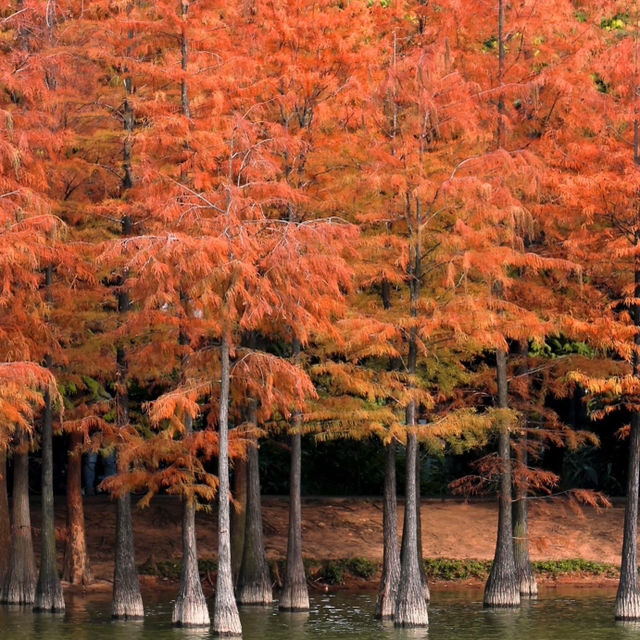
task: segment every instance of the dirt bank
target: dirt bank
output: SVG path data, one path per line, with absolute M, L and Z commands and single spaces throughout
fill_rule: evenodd
M 530 514 L 531 554 L 533 560 L 558 560 L 578 558 L 619 565 L 623 517 L 623 504 L 601 510 L 586 507 L 580 512 L 559 501 L 532 501 Z M 305 557 L 320 560 L 361 557 L 377 562 L 382 560 L 382 501 L 374 499 L 305 499 L 303 503 L 303 547 Z M 493 502 L 424 501 L 422 507 L 422 543 L 425 558 L 492 559 L 497 519 L 496 507 Z M 180 560 L 180 502 L 174 497 L 161 496 L 154 499 L 149 509 L 134 509 L 134 526 L 137 563 Z M 113 572 L 113 549 L 115 530 L 115 505 L 105 496 L 85 497 L 86 525 L 91 566 L 97 581 L 97 587 L 109 587 Z M 266 497 L 263 504 L 266 554 L 270 560 L 283 559 L 286 554 L 287 499 Z M 216 559 L 216 525 L 214 512 L 200 512 L 197 517 L 199 555 L 205 559 Z M 573 576 L 552 578 L 556 581 L 598 584 L 615 584 L 615 578 Z M 56 508 L 57 526 L 61 539 L 65 526 L 64 504 L 59 500 Z M 35 499 L 32 504 L 34 525 L 37 539 L 39 523 L 39 505 Z M 59 541 L 60 558 L 62 554 L 62 540 Z M 399 512 L 400 527 L 402 522 L 400 507 Z M 374 584 L 375 579 L 363 585 Z

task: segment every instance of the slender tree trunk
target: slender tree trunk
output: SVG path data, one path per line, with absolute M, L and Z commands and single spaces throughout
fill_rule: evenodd
M 241 567 L 245 540 L 245 530 L 247 515 L 247 462 L 243 459 L 239 458 L 234 461 L 233 492 L 234 504 L 231 513 L 231 551 L 232 569 L 234 585 L 237 585 Z
M 422 528 L 421 505 L 421 470 L 420 445 L 418 444 L 416 459 L 416 515 L 417 537 L 417 542 L 419 566 L 423 585 L 424 596 L 427 603 L 430 603 L 430 592 L 425 571 L 422 544 Z
M 63 575 L 63 579 L 75 585 L 87 585 L 93 583 L 93 578 L 88 557 L 86 543 L 84 512 L 82 497 L 82 457 L 80 448 L 82 443 L 82 435 L 78 433 L 71 434 L 70 450 L 68 455 L 66 495 L 67 499 L 67 527 L 68 533 L 65 552 Z
M 42 611 L 60 612 L 66 610 L 57 565 L 54 513 L 53 478 L 53 454 L 52 447 L 53 409 L 51 397 L 47 390 L 44 397 L 45 403 L 42 426 L 41 448 L 42 454 L 42 495 L 41 518 L 41 551 L 39 576 L 35 595 L 34 610 Z
M 300 413 L 295 413 L 292 418 L 293 433 L 290 439 L 291 449 L 289 519 L 287 554 L 284 581 L 279 603 L 279 609 L 285 611 L 309 611 L 309 599 L 302 554 L 302 547 L 301 488 L 301 437 L 299 430 L 301 423 L 301 417 Z M 298 360 L 300 352 L 300 342 L 294 338 L 293 351 L 293 359 Z
M 114 583 L 112 609 L 112 618 L 139 619 L 143 617 L 144 612 L 135 562 L 134 545 L 130 499 L 130 493 L 117 498 L 116 537 L 116 549 L 114 575 Z
M 417 475 L 416 471 L 418 447 L 416 431 L 416 401 L 411 399 L 406 409 L 407 444 L 406 449 L 406 470 L 405 511 L 403 534 L 403 547 L 401 557 L 401 571 L 395 610 L 394 625 L 405 627 L 423 627 L 428 625 L 428 606 L 425 597 L 425 583 L 420 565 L 423 560 L 419 557 L 418 534 L 418 504 Z M 409 278 L 410 314 L 414 322 L 410 332 L 407 372 L 412 376 L 417 372 L 418 338 L 415 321 L 417 317 L 422 273 L 421 266 L 421 235 L 422 223 L 420 202 L 416 199 L 415 219 L 412 215 L 410 194 L 407 194 L 406 211 L 407 220 L 411 232 L 409 249 L 410 257 L 408 273 Z
M 196 506 L 194 497 L 188 496 L 183 498 L 182 542 L 183 554 L 179 593 L 174 604 L 172 619 L 173 625 L 187 627 L 207 627 L 211 624 L 207 604 L 202 589 L 199 572 L 195 523 Z M 191 415 L 185 415 L 185 430 L 187 435 L 191 434 L 193 430 Z
M 637 550 L 638 528 L 638 501 L 640 462 L 640 413 L 634 412 L 632 416 L 629 449 L 627 489 L 624 524 L 620 579 L 616 599 L 616 606 L 615 615 L 616 619 L 640 620 L 640 593 L 638 577 L 638 559 Z
M 538 589 L 529 554 L 528 506 L 527 486 L 525 481 L 516 483 L 515 488 L 516 497 L 513 506 L 513 530 L 514 558 L 521 596 L 532 597 L 537 597 Z M 519 456 L 523 465 L 527 466 L 526 432 L 519 444 Z
M 11 524 L 8 499 L 7 484 L 7 474 L 6 451 L 0 449 L 0 584 L 3 583 L 9 564 L 9 556 L 11 541 Z
M 404 549 L 401 561 L 401 569 L 395 610 L 394 625 L 405 627 L 420 627 L 428 625 L 428 611 L 419 564 L 417 539 L 416 476 L 411 470 L 415 470 L 417 447 L 417 440 L 414 432 L 409 432 L 407 439 L 407 465 L 405 499 L 405 527 L 403 531 Z
M 308 591 L 302 555 L 301 514 L 301 437 L 300 433 L 295 433 L 290 437 L 291 452 L 289 515 L 288 542 L 284 581 L 279 603 L 279 609 L 285 611 L 309 611 L 309 604 Z M 293 417 L 294 429 L 299 419 L 298 415 Z
M 383 513 L 383 567 L 376 605 L 375 617 L 383 619 L 390 619 L 394 617 L 396 600 L 400 575 L 400 556 L 398 544 L 397 500 L 396 493 L 396 444 L 392 442 L 385 446 L 385 463 Z
M 9 564 L 9 568 L 5 577 L 1 601 L 12 604 L 30 604 L 34 603 L 36 582 L 35 575 L 35 565 L 32 540 L 29 500 L 28 467 L 28 455 L 26 439 L 25 435 L 19 435 L 14 455 L 14 463 L 11 534 L 11 546 Z
M 638 575 L 638 510 L 640 459 L 640 412 L 634 411 L 631 418 L 631 429 L 629 441 L 629 450 L 627 484 L 627 492 L 624 523 L 620 579 L 616 599 L 616 608 L 615 615 L 616 619 L 640 620 L 640 593 Z M 634 341 L 635 347 L 633 358 L 633 370 L 635 378 L 640 378 L 640 334 L 636 334 Z M 640 305 L 635 304 L 632 308 L 633 320 L 636 328 L 640 330 Z M 640 298 L 640 267 L 636 264 L 635 277 L 635 299 Z
M 214 606 L 214 614 L 213 629 L 215 634 L 229 636 L 240 636 L 242 632 L 240 620 L 234 594 L 231 564 L 230 541 L 229 486 L 228 453 L 228 410 L 230 391 L 230 346 L 228 336 L 223 332 L 221 343 L 221 367 L 222 371 L 220 401 L 219 428 L 219 448 L 218 471 L 219 480 L 218 537 L 218 570 Z
M 248 484 L 246 518 L 243 554 L 237 592 L 237 599 L 239 603 L 257 605 L 270 605 L 273 600 L 270 575 L 265 555 L 263 535 L 260 486 L 258 441 L 255 439 L 249 443 L 247 465 Z M 249 400 L 248 418 L 251 423 L 256 424 L 256 400 Z
M 485 606 L 492 607 L 512 607 L 520 605 L 520 591 L 515 567 L 512 526 L 512 510 L 511 495 L 512 479 L 510 453 L 510 437 L 508 425 L 502 423 L 500 427 L 499 440 L 499 456 L 501 467 L 499 495 L 499 506 L 498 529 L 495 553 L 490 575 L 485 588 L 484 599 Z M 504 409 L 508 407 L 506 352 L 499 348 L 496 352 L 499 407 Z
M 116 538 L 112 614 L 112 618 L 137 619 L 144 617 L 144 612 L 135 560 L 135 555 L 130 494 L 126 493 L 116 499 Z M 117 422 L 120 427 L 127 425 L 129 421 L 128 396 L 126 385 L 126 361 L 124 349 L 120 347 L 117 351 L 118 374 L 116 398 Z M 121 310 L 129 307 L 127 294 L 122 294 L 120 300 Z M 121 464 L 118 460 L 118 471 L 126 471 Z

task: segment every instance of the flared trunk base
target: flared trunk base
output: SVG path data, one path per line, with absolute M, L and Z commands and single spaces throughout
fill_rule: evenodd
M 35 600 L 35 579 L 32 578 L 28 580 L 19 579 L 18 576 L 9 574 L 0 598 L 0 602 L 7 604 L 13 604 L 20 605 L 33 604 Z
M 183 596 L 179 595 L 175 602 L 172 617 L 172 624 L 176 626 L 192 628 L 201 627 L 210 627 L 210 617 L 206 601 L 202 593 L 198 594 L 191 594 L 187 596 Z
M 619 588 L 616 598 L 615 618 L 618 620 L 640 620 L 640 591 L 636 588 L 631 587 L 627 589 L 623 588 Z
M 65 605 L 62 588 L 59 580 L 55 576 L 52 580 L 48 581 L 46 585 L 38 584 L 35 597 L 33 610 L 37 612 L 43 612 L 60 613 L 65 611 Z
M 142 599 L 139 592 L 134 591 L 125 593 L 121 592 L 114 594 L 114 599 L 112 605 L 112 618 L 116 619 L 135 620 L 144 618 L 144 611 Z
M 238 588 L 236 598 L 238 604 L 257 606 L 268 606 L 272 604 L 273 600 L 271 585 L 270 583 L 262 582 L 256 582 L 254 583 L 242 585 Z
M 515 608 L 521 605 L 519 585 L 514 581 L 509 581 L 509 584 L 488 584 L 485 590 L 483 603 L 485 607 L 502 608 Z
M 307 587 L 306 582 L 303 584 L 299 584 L 288 587 L 285 585 L 280 595 L 279 606 L 279 611 L 300 612 L 308 611 L 310 607 Z
M 235 603 L 232 605 L 222 606 L 216 603 L 213 624 L 213 633 L 218 636 L 231 637 L 238 637 L 242 635 L 242 630 L 239 615 Z
M 428 626 L 428 607 L 424 595 L 423 584 L 420 575 L 408 578 L 410 579 L 404 585 L 402 579 L 399 586 L 394 618 L 394 626 L 412 628 Z
M 395 607 L 397 583 L 396 581 L 396 589 L 392 589 L 391 584 L 384 584 L 378 595 L 376 606 L 375 617 L 382 620 L 392 620 L 395 614 Z
M 520 583 L 520 593 L 521 597 L 533 598 L 537 598 L 538 594 L 538 589 L 537 582 L 532 572 L 530 575 L 521 576 Z

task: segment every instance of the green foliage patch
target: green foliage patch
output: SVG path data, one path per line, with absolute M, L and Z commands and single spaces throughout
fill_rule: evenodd
M 540 574 L 552 576 L 552 577 L 576 573 L 580 573 L 605 577 L 618 577 L 619 571 L 616 566 L 599 562 L 580 559 L 569 559 L 565 560 L 541 561 L 531 562 L 535 572 Z

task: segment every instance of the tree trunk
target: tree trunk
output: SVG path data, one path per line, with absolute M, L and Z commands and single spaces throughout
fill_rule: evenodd
M 112 611 L 112 617 L 120 619 L 139 619 L 143 617 L 144 612 L 135 562 L 134 544 L 130 500 L 130 493 L 117 498 L 116 537 L 116 549 L 114 573 L 114 581 Z
M 13 604 L 33 604 L 35 597 L 35 565 L 32 542 L 29 499 L 28 468 L 28 453 L 25 435 L 19 435 L 14 457 L 14 474 L 12 502 L 11 544 L 9 565 L 2 592 L 1 602 Z
M 420 445 L 418 444 L 416 456 L 416 514 L 417 536 L 417 542 L 419 566 L 423 585 L 424 596 L 427 603 L 430 603 L 430 592 L 425 571 L 422 544 L 421 491 L 421 470 Z
M 233 509 L 231 513 L 231 555 L 233 579 L 234 585 L 237 585 L 242 561 L 245 537 L 245 530 L 247 514 L 247 462 L 243 459 L 239 458 L 234 461 L 234 473 L 233 494 L 234 502 Z
M 65 552 L 63 575 L 63 579 L 75 585 L 87 585 L 93 583 L 93 578 L 89 563 L 86 544 L 84 513 L 82 497 L 82 456 L 81 452 L 82 436 L 79 432 L 71 434 L 70 450 L 68 456 L 66 497 L 67 495 L 67 527 L 68 533 Z
M 638 501 L 640 462 L 640 413 L 634 412 L 632 416 L 629 450 L 627 489 L 624 524 L 620 579 L 616 599 L 615 619 L 640 620 L 640 593 L 638 575 L 637 541 L 638 535 Z
M 490 575 L 485 588 L 484 597 L 484 605 L 490 607 L 512 607 L 520 605 L 520 590 L 515 568 L 512 527 L 512 512 L 511 493 L 512 481 L 510 451 L 510 437 L 508 425 L 502 423 L 500 427 L 499 440 L 499 456 L 501 467 L 499 495 L 499 505 L 498 528 L 495 553 Z M 496 352 L 499 408 L 508 408 L 507 383 L 506 352 L 498 348 Z
M 640 593 L 638 575 L 638 555 L 637 551 L 638 529 L 638 510 L 640 459 L 640 412 L 634 411 L 631 418 L 631 429 L 629 441 L 629 450 L 627 484 L 627 493 L 625 509 L 620 579 L 616 599 L 616 606 L 615 615 L 616 619 L 640 620 Z M 635 350 L 633 356 L 633 373 L 636 378 L 640 378 L 640 334 L 636 333 L 634 341 Z M 640 305 L 634 304 L 632 308 L 633 319 L 635 327 L 640 331 Z M 635 299 L 640 298 L 640 269 L 636 264 L 635 277 Z
M 50 394 L 46 390 L 44 398 L 45 403 L 42 426 L 41 448 L 42 454 L 42 494 L 41 517 L 41 551 L 39 576 L 35 595 L 34 610 L 42 611 L 60 612 L 66 610 L 57 565 L 54 512 L 53 477 L 53 452 L 52 448 L 53 428 L 53 408 Z
M 112 618 L 137 619 L 144 617 L 144 610 L 139 585 L 135 557 L 130 495 L 126 494 L 117 498 L 116 517 L 116 539 L 112 614 Z M 117 351 L 118 377 L 116 384 L 116 417 L 118 426 L 122 427 L 128 424 L 129 420 L 128 395 L 126 384 L 126 361 L 124 348 L 119 347 Z M 120 297 L 119 307 L 121 311 L 129 308 L 128 295 L 124 292 Z M 118 461 L 118 471 L 125 471 L 121 466 Z
M 230 540 L 229 487 L 228 452 L 228 410 L 230 390 L 230 348 L 228 336 L 223 332 L 221 343 L 221 381 L 219 427 L 219 447 L 218 470 L 219 481 L 218 502 L 218 570 L 214 606 L 214 613 L 213 630 L 215 634 L 229 636 L 240 636 L 242 632 L 240 620 L 234 595 L 231 565 Z
M 521 596 L 532 597 L 537 597 L 538 589 L 529 554 L 528 507 L 527 486 L 525 482 L 520 482 L 515 485 L 516 498 L 513 505 L 513 532 L 514 558 L 519 586 Z M 523 465 L 527 465 L 526 432 L 519 444 L 519 456 Z
M 394 625 L 405 627 L 422 627 L 428 625 L 428 611 L 419 564 L 417 537 L 417 510 L 416 477 L 415 470 L 417 450 L 417 441 L 415 433 L 411 431 L 407 437 L 407 464 L 405 502 L 405 527 L 403 531 L 404 549 L 401 561 L 401 569 L 395 610 Z M 410 426 L 414 425 L 415 421 L 411 419 Z M 415 405 L 411 413 L 415 416 Z
M 309 605 L 308 590 L 302 555 L 301 492 L 301 436 L 299 432 L 302 421 L 301 415 L 297 411 L 292 417 L 292 423 L 293 433 L 290 438 L 291 448 L 289 516 L 288 538 L 286 563 L 284 580 L 279 603 L 279 609 L 283 611 L 309 611 Z M 293 346 L 293 360 L 298 361 L 300 354 L 300 341 L 294 337 Z
M 172 623 L 177 626 L 190 627 L 207 627 L 211 624 L 207 604 L 202 589 L 199 572 L 195 523 L 196 506 L 194 497 L 186 496 L 183 500 L 182 540 L 183 554 L 179 593 L 174 604 L 172 619 Z M 185 430 L 187 435 L 191 434 L 193 430 L 191 416 L 187 414 L 185 418 Z
M 381 580 L 376 605 L 375 617 L 383 619 L 390 619 L 394 617 L 400 572 L 400 556 L 398 544 L 397 500 L 396 493 L 396 444 L 392 442 L 385 446 L 385 465 L 384 488 L 383 517 L 383 566 Z
M 405 513 L 403 533 L 403 547 L 401 557 L 401 570 L 395 609 L 394 625 L 405 627 L 423 627 L 428 625 L 428 606 L 425 597 L 425 583 L 420 565 L 423 559 L 419 557 L 418 534 L 418 508 L 417 475 L 416 471 L 418 446 L 415 428 L 416 422 L 416 401 L 411 399 L 406 409 L 407 442 L 406 451 L 406 472 Z M 411 198 L 407 192 L 406 213 L 411 232 L 409 252 L 410 256 L 408 273 L 409 277 L 410 314 L 413 319 L 417 318 L 422 273 L 421 264 L 421 237 L 422 221 L 420 201 L 416 199 L 415 221 L 411 219 Z M 416 374 L 417 368 L 418 344 L 417 328 L 415 324 L 411 327 L 407 364 L 407 371 L 412 376 Z
M 309 611 L 309 603 L 308 592 L 302 554 L 301 515 L 301 437 L 300 433 L 294 433 L 290 438 L 291 450 L 290 488 L 288 538 L 286 564 L 283 588 L 280 596 L 279 609 L 285 611 Z M 300 425 L 300 416 L 296 415 L 293 419 L 294 428 Z
M 247 461 L 248 481 L 246 520 L 243 554 L 237 592 L 238 603 L 256 605 L 270 605 L 273 601 L 271 581 L 264 548 L 260 486 L 258 441 L 254 440 L 249 444 Z M 250 420 L 255 423 L 255 401 L 251 401 L 250 414 Z
M 10 517 L 7 488 L 7 474 L 6 451 L 0 449 L 0 585 L 3 582 L 9 565 L 9 556 L 11 541 L 11 534 Z

